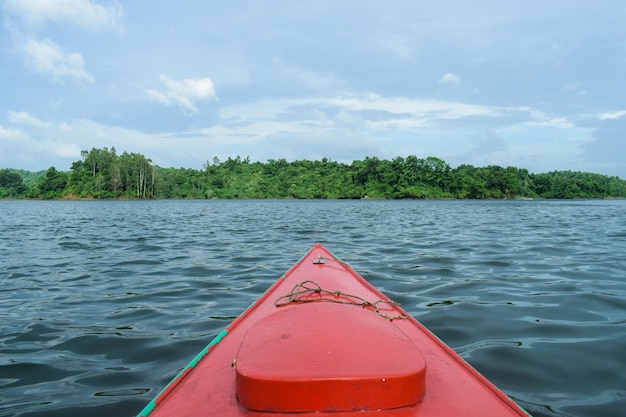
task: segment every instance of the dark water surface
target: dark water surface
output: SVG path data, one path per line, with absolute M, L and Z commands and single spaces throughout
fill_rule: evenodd
M 318 240 L 434 332 L 488 378 L 535 416 L 625 416 L 626 404 L 626 201 L 184 201 L 72 202 L 0 201 L 0 416 L 134 416 L 184 365 L 306 252 Z

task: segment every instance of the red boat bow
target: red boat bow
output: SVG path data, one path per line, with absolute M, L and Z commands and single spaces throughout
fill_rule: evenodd
M 197 356 L 138 416 L 165 416 L 272 416 L 293 413 L 305 417 L 329 414 L 339 417 L 410 417 L 472 416 L 479 417 L 528 416 L 525 412 L 422 325 L 366 281 L 344 262 L 336 258 L 320 244 L 315 244 L 310 251 Z

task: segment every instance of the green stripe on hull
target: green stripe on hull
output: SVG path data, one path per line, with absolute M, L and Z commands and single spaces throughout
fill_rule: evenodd
M 228 333 L 226 329 L 220 332 L 207 346 L 190 361 L 188 365 L 184 367 L 170 383 L 164 388 L 158 394 L 136 417 L 147 417 L 156 408 L 156 400 L 165 392 L 171 389 L 173 385 L 178 383 L 181 376 L 189 372 L 189 370 L 195 367 L 208 352 L 210 348 L 220 342 Z

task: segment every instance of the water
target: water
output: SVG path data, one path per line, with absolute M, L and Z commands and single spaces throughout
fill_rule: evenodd
M 625 416 L 626 399 L 626 201 L 144 201 L 86 202 L 0 201 L 0 416 L 134 416 L 204 346 L 319 240 L 434 332 L 489 379 L 535 416 Z

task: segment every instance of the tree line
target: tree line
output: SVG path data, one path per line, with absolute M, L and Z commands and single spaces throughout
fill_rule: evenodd
M 154 165 L 150 159 L 140 154 L 124 152 L 119 155 L 114 148 L 106 148 L 81 151 L 81 159 L 73 162 L 69 172 L 59 171 L 54 167 L 37 173 L 0 168 L 0 198 L 69 199 L 264 199 L 349 199 L 364 198 L 399 199 L 488 199 L 543 198 L 569 199 L 574 198 L 626 198 L 626 180 L 599 174 L 570 171 L 556 171 L 534 175 L 522 168 L 496 166 L 477 167 L 465 164 L 452 168 L 442 159 L 435 157 L 420 158 L 416 156 L 398 157 L 388 160 L 370 157 L 347 164 L 324 158 L 316 161 L 300 160 L 289 162 L 283 159 L 254 162 L 239 156 L 222 161 L 217 158 L 206 162 L 202 170 L 179 168 L 164 168 Z

